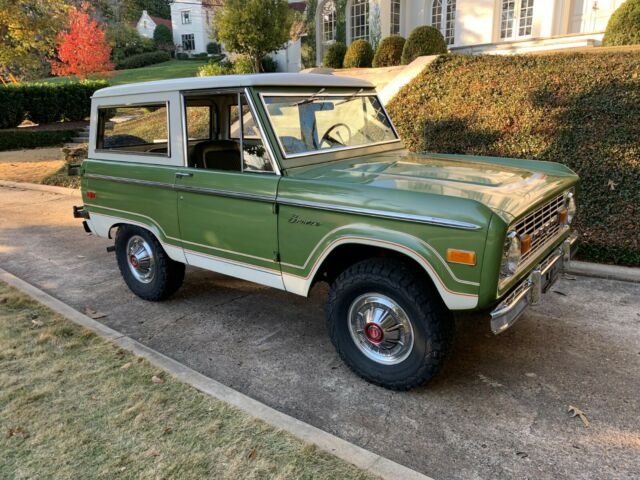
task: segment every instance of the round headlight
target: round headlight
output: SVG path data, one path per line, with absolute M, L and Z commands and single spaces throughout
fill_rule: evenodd
M 504 246 L 501 268 L 501 276 L 504 278 L 513 275 L 516 271 L 522 255 L 521 252 L 521 243 L 516 232 L 514 230 L 507 233 Z
M 567 197 L 567 212 L 568 210 L 567 219 L 567 225 L 571 224 L 576 214 L 577 210 L 575 201 L 573 193 L 569 193 Z

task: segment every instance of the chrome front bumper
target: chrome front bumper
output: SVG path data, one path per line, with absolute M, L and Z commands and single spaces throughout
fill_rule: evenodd
M 529 305 L 536 305 L 540 303 L 542 296 L 553 284 L 564 267 L 564 263 L 570 261 L 572 248 L 578 237 L 573 234 L 530 272 L 529 276 L 522 281 L 501 301 L 491 313 L 491 328 L 494 334 L 502 333 L 516 322 Z

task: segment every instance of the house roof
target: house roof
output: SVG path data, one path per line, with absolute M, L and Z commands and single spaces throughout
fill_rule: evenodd
M 360 88 L 374 88 L 370 82 L 363 80 L 349 77 L 320 74 L 278 73 L 265 73 L 263 74 L 241 75 L 230 75 L 174 79 L 122 85 L 104 88 L 95 92 L 92 98 L 101 98 L 125 95 L 129 95 L 200 89 L 227 88 L 260 86 L 285 87 L 304 87 L 321 88 L 325 87 Z
M 170 29 L 172 29 L 172 21 L 169 19 L 165 19 L 160 17 L 149 15 L 152 20 L 157 24 L 155 25 L 164 25 L 168 27 Z

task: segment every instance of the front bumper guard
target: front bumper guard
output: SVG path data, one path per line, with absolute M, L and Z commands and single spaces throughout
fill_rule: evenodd
M 496 335 L 505 331 L 517 321 L 528 306 L 539 304 L 543 294 L 550 288 L 564 268 L 564 264 L 570 262 L 572 249 L 577 239 L 577 235 L 573 234 L 530 272 L 529 276 L 519 283 L 491 312 L 491 330 Z

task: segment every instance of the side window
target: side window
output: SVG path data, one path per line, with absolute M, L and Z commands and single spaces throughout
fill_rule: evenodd
M 240 95 L 240 102 L 243 115 L 239 115 L 239 105 L 231 105 L 229 111 L 229 134 L 230 138 L 240 140 L 241 137 L 240 132 L 242 128 L 242 140 L 243 170 L 253 172 L 274 172 L 269 154 L 262 140 L 258 126 L 256 121 L 244 95 Z
M 187 106 L 186 111 L 187 133 L 189 141 L 209 140 L 211 137 L 212 123 L 211 107 L 207 106 Z
M 132 153 L 165 156 L 169 156 L 168 113 L 167 104 L 151 104 L 135 106 L 98 108 L 99 124 L 96 149 L 105 150 L 116 153 Z

